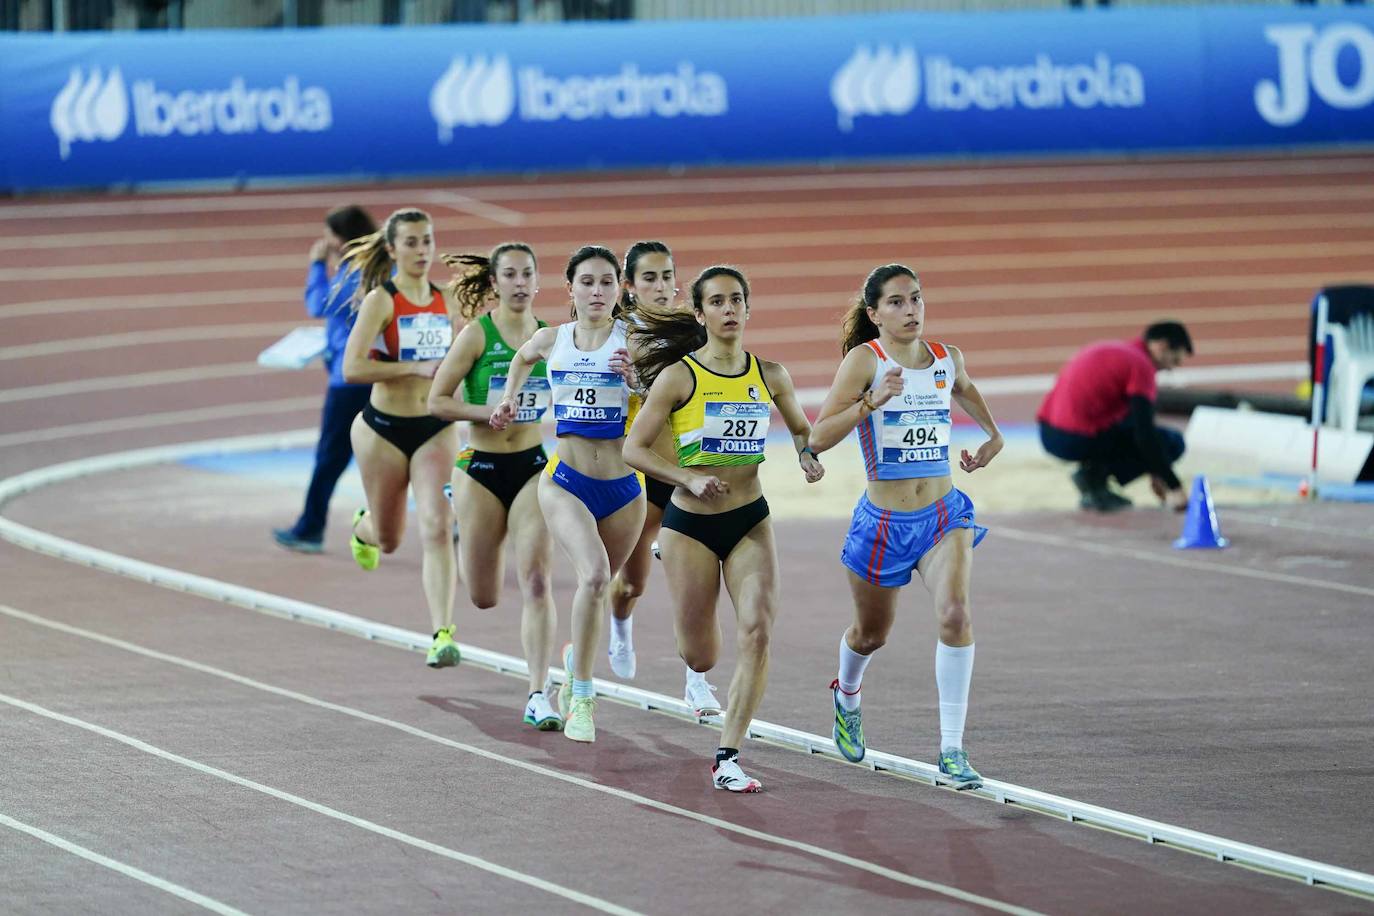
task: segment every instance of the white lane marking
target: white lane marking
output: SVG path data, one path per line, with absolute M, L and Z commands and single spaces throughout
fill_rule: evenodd
M 1372 242 L 1363 240 L 1347 242 L 1288 243 L 1105 249 L 1015 253 L 999 252 L 959 255 L 925 255 L 917 263 L 922 272 L 952 272 L 1095 268 L 1167 264 L 1204 264 L 1233 265 L 1247 262 L 1298 259 L 1354 258 L 1368 256 Z M 23 282 L 128 277 L 254 272 L 300 268 L 298 254 L 218 257 L 156 261 L 124 260 L 119 262 L 71 264 L 47 267 L 0 268 L 0 282 Z M 749 264 L 746 269 L 750 278 L 796 277 L 801 269 L 809 276 L 863 275 L 872 267 L 872 257 L 807 261 L 803 269 L 794 261 L 773 261 Z M 544 286 L 555 289 L 563 278 L 552 274 L 539 277 Z
M 650 195 L 654 196 L 749 193 L 773 193 L 964 186 L 975 187 L 1024 184 L 1063 184 L 1112 183 L 1131 180 L 1303 177 L 1316 175 L 1366 177 L 1374 170 L 1366 157 L 1285 159 L 1114 164 L 1067 161 L 1048 165 L 953 168 L 934 165 L 915 169 L 814 174 L 757 174 L 671 178 L 595 180 L 541 184 L 496 184 L 464 183 L 463 188 L 482 194 L 485 199 L 527 200 Z M 190 213 L 217 211 L 279 211 L 290 207 L 317 211 L 336 204 L 342 191 L 331 189 L 312 192 L 254 192 L 229 195 L 188 194 L 163 198 L 18 205 L 0 208 L 0 220 Z M 354 203 L 400 206 L 435 191 L 433 185 L 346 192 Z M 1252 196 L 1281 196 L 1286 188 L 1246 189 Z
M 47 534 L 0 516 L 0 537 L 26 548 L 92 568 L 261 613 L 280 615 L 370 640 L 382 640 L 417 652 L 429 646 L 425 635 L 299 601 L 139 561 Z M 1261 868 L 1313 884 L 1323 884 L 1374 896 L 1374 876 L 1178 827 L 995 780 L 986 780 L 978 795 L 1001 803 L 1018 804 L 1140 838 L 1149 843 L 1163 843 L 1219 859 Z M 217 453 L 241 453 L 298 446 L 313 440 L 313 429 L 283 434 L 249 436 L 135 450 L 62 463 L 0 480 L 0 507 L 21 495 L 73 479 Z M 831 742 L 819 735 L 755 720 L 748 733 L 798 751 L 840 759 Z M 683 702 L 613 682 L 597 681 L 597 690 L 645 708 L 686 714 Z M 872 769 L 899 773 L 937 785 L 938 779 L 934 766 L 871 749 L 867 759 Z M 465 656 L 476 665 L 524 679 L 527 675 L 525 661 L 473 646 L 465 646 Z
M 43 235 L 33 234 L 0 237 L 0 251 L 14 250 L 27 252 L 110 246 L 144 246 L 168 243 L 216 243 L 248 241 L 275 241 L 294 239 L 301 243 L 300 260 L 304 268 L 310 242 L 321 237 L 322 228 L 320 223 L 298 223 L 292 224 L 255 223 L 207 227 L 190 226 L 181 228 L 75 232 Z
M 298 321 L 212 325 L 140 331 L 84 337 L 69 337 L 55 341 L 0 347 L 0 360 L 45 357 L 75 353 L 158 344 L 221 340 L 233 338 L 263 338 L 282 334 L 311 321 L 304 319 Z
M 1224 513 L 1228 522 L 1232 520 L 1265 527 L 1271 527 L 1317 534 L 1323 537 L 1340 537 L 1364 540 L 1374 540 L 1374 527 L 1361 531 L 1354 531 L 1335 529 L 1328 526 L 1320 526 L 1305 524 L 1274 516 L 1265 516 L 1228 507 Z M 1276 485 L 1280 485 L 1276 480 Z
M 1221 382 L 1297 380 L 1308 378 L 1309 366 L 1304 362 L 1286 363 L 1237 364 L 1173 370 L 1168 377 L 1160 379 L 1160 386 L 1172 388 Z M 1055 374 L 1029 374 L 1012 376 L 999 376 L 973 379 L 979 391 L 983 396 L 1034 394 L 1049 392 L 1056 378 Z M 796 395 L 802 407 L 819 407 L 828 393 L 827 387 L 797 388 Z M 797 363 L 788 362 L 789 368 L 795 372 Z
M 69 313 L 166 308 L 218 307 L 251 304 L 300 302 L 303 294 L 303 286 L 252 289 L 238 288 L 220 291 L 193 291 L 170 293 L 144 293 L 131 295 L 86 297 L 41 300 L 0 305 L 0 319 Z
M 1190 559 L 1184 556 L 1161 552 L 1083 541 L 1068 537 L 1023 530 L 999 524 L 996 531 L 1014 540 L 1080 550 L 1101 555 L 1153 562 L 1176 567 L 1274 582 L 1306 588 L 1315 588 L 1374 599 L 1374 588 L 1280 573 L 1248 567 L 1230 566 Z
M 12 433 L 0 434 L 0 447 L 20 446 L 92 435 L 101 435 L 203 422 L 304 411 L 318 411 L 321 401 L 318 396 L 289 398 L 248 404 L 234 404 L 148 414 L 35 429 Z
M 73 636 L 78 636 L 152 659 L 223 679 L 240 685 L 395 730 L 497 763 L 620 799 L 638 807 L 646 807 L 730 832 L 818 857 L 924 890 L 1009 913 L 1028 913 L 1032 911 L 936 882 L 923 879 L 874 863 L 810 844 L 771 834 L 625 790 L 441 736 L 408 724 L 276 686 L 225 670 L 53 620 L 0 604 L 0 613 Z
M 427 203 L 440 206 L 507 226 L 520 226 L 526 221 L 525 214 L 512 209 L 494 204 L 454 191 L 446 190 L 431 192 L 422 196 Z
M 222 916 L 248 916 L 244 912 L 211 898 L 156 876 L 130 865 L 102 855 L 58 836 L 0 813 L 0 826 L 6 826 L 131 879 L 141 882 Z
M 93 378 L 85 378 L 76 380 L 0 390 L 0 404 L 30 400 L 133 388 L 254 376 L 272 373 L 272 369 L 266 369 L 254 363 L 230 363 Z
M 856 246 L 942 242 L 1068 238 L 1094 239 L 1114 236 L 1173 235 L 1276 232 L 1289 234 L 1306 230 L 1338 231 L 1374 228 L 1374 214 L 1360 213 L 1291 214 L 1280 216 L 1240 216 L 1051 221 L 1008 221 L 990 225 L 930 225 L 923 211 L 923 225 L 880 228 L 846 228 L 838 235 L 836 230 L 764 231 L 731 235 L 714 232 L 674 232 L 670 238 L 674 252 L 845 245 Z M 319 235 L 314 225 L 289 226 L 259 224 L 206 229 L 190 227 L 164 230 L 81 232 L 35 236 L 0 237 L 0 249 L 29 251 L 106 246 L 142 246 L 163 242 L 202 242 L 251 241 L 262 239 L 296 238 L 306 242 Z M 584 212 L 583 226 L 621 226 L 638 222 L 673 223 L 672 208 L 642 208 L 633 210 Z M 819 200 L 813 205 L 826 215 L 873 216 L 873 202 L 844 202 L 837 208 Z M 565 252 L 578 248 L 583 237 L 532 242 L 539 251 Z M 562 222 L 560 214 L 543 214 L 525 226 L 528 230 Z M 758 217 L 757 208 L 742 207 L 739 216 Z M 788 215 L 809 215 L 800 203 L 789 210 Z M 457 227 L 445 219 L 443 229 L 473 227 Z M 684 208 L 688 214 L 695 214 L 699 208 Z
M 1035 315 L 1029 331 L 1077 329 L 1128 328 L 1133 337 L 1160 315 L 1160 309 L 1102 310 L 1095 308 L 1090 311 L 1044 313 Z M 1205 324 L 1289 320 L 1306 327 L 1307 316 L 1296 312 L 1294 304 L 1218 306 L 1203 303 L 1191 306 L 1172 305 L 1168 314 L 1190 326 Z M 783 344 L 833 340 L 838 348 L 840 329 L 839 321 L 808 324 L 790 324 L 785 327 L 750 328 L 747 333 L 748 343 L 756 347 L 761 344 Z M 927 318 L 926 337 L 959 345 L 960 341 L 948 340 L 949 335 L 1006 334 L 1010 321 L 1004 316 L 968 316 Z M 981 351 L 971 347 L 968 354 L 977 357 Z
M 87 721 L 63 714 L 0 692 L 0 701 L 28 712 L 108 738 L 144 753 L 277 799 L 388 838 L 575 902 L 603 912 L 626 916 L 638 916 L 637 912 L 610 902 L 510 868 L 404 833 L 290 793 L 162 749 L 141 740 Z

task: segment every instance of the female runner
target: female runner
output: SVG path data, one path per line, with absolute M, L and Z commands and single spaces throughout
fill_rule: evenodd
M 834 709 L 833 737 L 841 754 L 856 763 L 866 754 L 860 707 L 860 682 L 873 653 L 884 644 L 894 621 L 899 593 L 917 571 L 933 599 L 939 627 L 935 666 L 940 708 L 939 770 L 956 789 L 977 788 L 982 777 L 970 764 L 962 743 L 974 655 L 969 600 L 972 549 L 988 530 L 975 524 L 974 507 L 966 495 L 952 485 L 949 458 L 951 398 L 978 423 L 989 438 L 972 454 L 964 450 L 959 464 L 966 473 L 988 465 L 1003 447 L 1003 439 L 985 401 L 967 374 L 960 350 L 923 339 L 925 306 L 917 273 L 902 264 L 890 264 L 872 270 L 844 323 L 844 357 L 812 431 L 811 446 L 818 454 L 834 446 L 857 427 L 869 483 L 856 508 L 842 552 L 855 607 L 855 621 L 839 642 L 839 672 L 831 685 Z
M 739 748 L 766 687 L 770 633 L 778 604 L 778 572 L 773 528 L 758 479 L 772 407 L 777 407 L 790 433 L 808 483 L 818 481 L 825 473 L 807 443 L 812 429 L 796 398 L 790 376 L 780 364 L 759 359 L 744 349 L 743 332 L 749 313 L 747 279 L 737 268 L 717 266 L 706 269 L 692 284 L 692 313 L 640 312 L 632 338 L 642 349 L 635 366 L 652 387 L 624 448 L 627 463 L 676 486 L 663 517 L 660 539 L 665 571 L 674 600 L 675 628 L 680 654 L 690 669 L 705 673 L 716 664 L 721 642 L 714 609 L 723 577 L 737 617 L 737 666 L 731 683 L 721 739 L 712 768 L 714 788 L 738 792 L 759 792 L 762 782 L 745 774 L 738 763 Z M 672 424 L 678 460 L 665 460 L 652 446 L 664 422 Z

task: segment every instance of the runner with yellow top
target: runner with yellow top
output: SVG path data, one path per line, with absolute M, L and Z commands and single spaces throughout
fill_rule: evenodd
M 453 474 L 454 509 L 468 533 L 459 542 L 460 568 L 473 605 L 484 610 L 499 604 L 504 576 L 504 547 L 508 539 L 512 545 L 522 599 L 521 640 L 528 667 L 529 691 L 522 721 L 540 731 L 561 730 L 563 719 L 547 699 L 546 680 L 555 649 L 556 619 L 550 584 L 551 541 L 537 498 L 538 477 L 547 464 L 539 423 L 552 402 L 545 364 L 538 362 L 516 395 L 517 412 L 512 423 L 500 431 L 490 426 L 492 415 L 505 396 L 510 364 L 517 350 L 547 324 L 533 315 L 532 303 L 539 286 L 534 252 L 525 243 L 511 242 L 497 246 L 489 256 L 444 256 L 445 263 L 461 272 L 448 286 L 467 322 L 442 362 L 427 400 L 431 415 L 447 420 L 465 420 L 470 424 L 472 450 L 461 455 Z M 473 321 L 495 295 L 496 306 Z
M 623 455 L 629 465 L 676 486 L 664 514 L 660 543 L 675 614 L 675 628 L 680 655 L 692 670 L 705 673 L 716 664 L 721 643 L 715 608 L 722 577 L 736 609 L 737 666 L 730 687 L 721 740 L 712 769 L 714 787 L 735 792 L 760 792 L 761 782 L 741 771 L 738 750 L 766 687 L 770 633 L 778 604 L 778 572 L 774 534 L 758 477 L 758 466 L 763 460 L 772 407 L 776 407 L 789 431 L 807 482 L 819 481 L 825 472 L 807 445 L 811 429 L 783 365 L 759 359 L 743 348 L 743 330 L 749 314 L 747 278 L 736 268 L 717 266 L 706 269 L 692 284 L 692 312 L 663 313 L 641 308 L 631 338 L 641 351 L 635 362 L 640 377 L 652 387 L 626 442 Z M 676 466 L 653 450 L 654 439 L 664 422 L 671 422 L 678 458 Z

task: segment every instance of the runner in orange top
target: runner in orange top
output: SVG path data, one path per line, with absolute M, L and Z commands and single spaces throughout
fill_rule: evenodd
M 442 492 L 460 443 L 453 423 L 431 417 L 426 403 L 432 380 L 453 337 L 454 321 L 444 294 L 428 280 L 436 249 L 431 220 L 425 212 L 411 209 L 393 212 L 382 230 L 351 245 L 343 257 L 360 272 L 361 305 L 344 353 L 344 376 L 347 381 L 373 383 L 369 404 L 354 422 L 351 437 L 369 506 L 355 513 L 352 546 L 355 559 L 363 569 L 375 569 L 381 554 L 397 550 L 405 527 L 407 489 L 412 483 L 423 548 L 422 583 L 435 636 L 426 663 L 434 668 L 458 663 L 459 651 L 451 636 L 457 570 L 452 543 L 451 510 Z

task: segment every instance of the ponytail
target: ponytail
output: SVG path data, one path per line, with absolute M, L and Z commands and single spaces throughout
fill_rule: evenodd
M 341 267 L 359 272 L 359 284 L 352 304 L 355 311 L 367 293 L 381 286 L 390 279 L 394 263 L 386 247 L 394 243 L 397 225 L 401 223 L 414 222 L 432 223 L 430 216 L 423 211 L 416 209 L 402 209 L 392 213 L 381 230 L 349 241 L 344 247 L 341 256 Z
M 672 258 L 672 252 L 666 244 L 660 241 L 641 240 L 634 243 L 626 252 L 622 274 L 624 282 L 619 299 L 618 306 L 620 310 L 619 314 L 627 314 L 636 310 L 636 302 L 633 293 L 624 284 L 632 284 L 636 277 L 639 258 L 645 254 L 658 253 Z
M 868 313 L 868 309 L 876 309 L 885 283 L 896 276 L 907 276 L 919 281 L 917 274 L 907 266 L 893 263 L 875 268 L 867 277 L 858 295 L 844 317 L 842 328 L 842 353 L 846 354 L 854 348 L 879 337 L 879 330 Z
M 742 288 L 747 311 L 750 291 L 747 280 L 741 271 L 731 266 L 718 265 L 706 268 L 693 282 L 691 289 L 693 309 L 691 313 L 681 311 L 661 312 L 638 305 L 635 322 L 630 333 L 642 353 L 634 366 L 645 387 L 651 385 L 660 372 L 706 344 L 708 337 L 705 327 L 697 318 L 702 314 L 704 283 L 718 276 L 728 276 L 737 280 Z
M 537 266 L 537 259 L 529 245 L 521 242 L 507 242 L 496 246 L 488 256 L 468 254 L 456 255 L 441 255 L 442 262 L 456 271 L 457 275 L 444 289 L 457 304 L 459 313 L 465 321 L 470 321 L 484 309 L 494 295 L 493 280 L 496 268 L 502 255 L 510 251 L 520 251 L 528 253 Z

